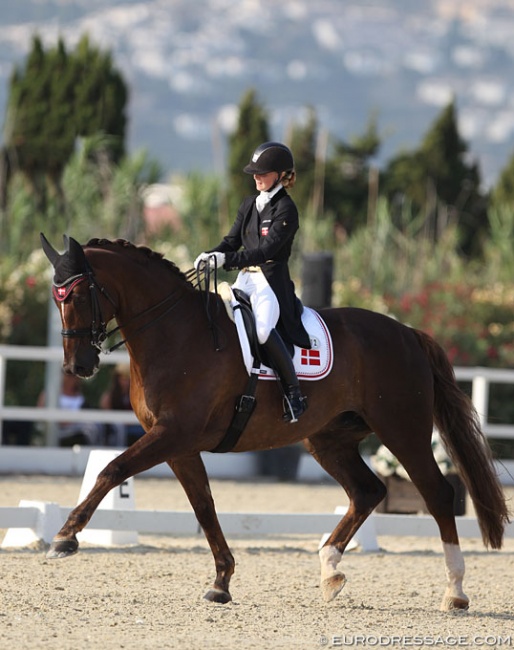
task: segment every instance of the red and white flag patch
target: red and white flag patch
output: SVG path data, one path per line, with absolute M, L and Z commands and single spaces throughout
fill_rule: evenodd
M 307 349 L 301 348 L 301 366 L 321 366 L 321 355 L 319 350 L 313 349 Z
M 85 275 L 80 276 L 75 278 L 72 278 L 69 282 L 62 285 L 53 285 L 52 288 L 53 296 L 57 301 L 62 302 L 67 298 L 75 286 L 81 281 L 85 280 Z

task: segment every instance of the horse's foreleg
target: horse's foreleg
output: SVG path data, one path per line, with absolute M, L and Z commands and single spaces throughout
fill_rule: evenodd
M 346 581 L 345 575 L 337 568 L 347 545 L 362 524 L 385 495 L 385 487 L 367 466 L 358 453 L 357 444 L 343 444 L 338 433 L 317 436 L 306 443 L 306 448 L 320 464 L 347 492 L 350 502 L 347 512 L 331 534 L 319 552 L 321 567 L 321 582 L 322 596 L 326 602 L 333 600 L 343 588 Z
M 46 557 L 50 559 L 64 558 L 77 552 L 79 545 L 76 535 L 87 525 L 100 503 L 110 490 L 118 486 L 132 476 L 148 469 L 165 460 L 168 456 L 166 452 L 166 444 L 162 436 L 147 434 L 138 440 L 129 448 L 113 460 L 100 472 L 92 489 L 86 498 L 75 508 L 70 513 L 64 525 L 54 538 Z
M 229 591 L 229 585 L 231 577 L 234 571 L 235 563 L 233 556 L 230 551 L 219 523 L 210 489 L 208 477 L 201 456 L 195 455 L 168 462 L 171 468 L 184 489 L 194 511 L 198 521 L 204 532 L 214 557 L 216 572 L 216 577 L 213 587 L 204 595 L 207 600 L 220 603 L 226 603 L 232 600 Z
M 93 488 L 84 501 L 71 511 L 64 525 L 54 538 L 47 553 L 47 559 L 58 559 L 70 556 L 78 551 L 79 544 L 76 535 L 87 525 L 98 506 L 103 499 L 112 488 L 122 483 L 125 479 L 117 480 L 115 477 L 117 473 L 115 467 L 111 467 L 111 462 L 98 476 Z

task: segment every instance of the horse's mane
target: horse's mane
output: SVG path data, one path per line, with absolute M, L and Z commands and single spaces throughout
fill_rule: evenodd
M 155 261 L 188 283 L 191 283 L 190 280 L 191 273 L 183 273 L 176 264 L 171 261 L 164 258 L 163 254 L 157 252 L 144 245 L 136 245 L 126 240 L 122 239 L 110 240 L 102 238 L 94 238 L 89 240 L 85 246 L 92 248 L 121 248 L 125 250 L 130 254 L 134 254 L 151 261 Z

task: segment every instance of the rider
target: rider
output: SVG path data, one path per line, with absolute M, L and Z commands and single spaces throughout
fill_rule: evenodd
M 310 349 L 310 339 L 301 321 L 301 304 L 295 295 L 295 288 L 289 273 L 288 263 L 295 234 L 299 227 L 298 211 L 295 204 L 285 189 L 294 185 L 296 179 L 293 156 L 289 148 L 278 142 L 265 142 L 255 150 L 248 165 L 244 166 L 244 172 L 253 175 L 259 194 L 247 197 L 240 205 L 235 222 L 220 244 L 210 251 L 201 253 L 195 261 L 195 269 L 202 261 L 221 266 L 226 270 L 240 269 L 234 286 L 249 295 L 255 316 L 258 339 L 279 376 L 285 391 L 283 420 L 295 423 L 307 408 L 307 400 L 302 395 L 290 353 L 283 339 L 300 347 Z

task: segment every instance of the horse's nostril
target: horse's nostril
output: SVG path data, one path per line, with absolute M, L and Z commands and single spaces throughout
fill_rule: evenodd
M 98 369 L 97 365 L 87 367 L 79 365 L 76 365 L 74 368 L 73 374 L 85 379 L 92 377 L 96 373 Z

